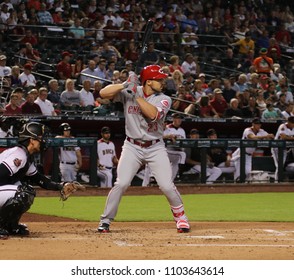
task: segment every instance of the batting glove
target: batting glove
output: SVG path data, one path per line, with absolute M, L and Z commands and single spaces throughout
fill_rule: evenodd
M 124 82 L 123 85 L 125 89 L 122 91 L 127 93 L 134 94 L 134 96 L 137 92 L 137 88 L 140 83 L 137 75 L 136 74 L 132 74 L 128 77 L 127 81 Z

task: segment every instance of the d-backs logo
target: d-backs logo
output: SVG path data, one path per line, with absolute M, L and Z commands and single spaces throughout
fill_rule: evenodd
M 22 160 L 17 158 L 15 158 L 14 161 L 13 161 L 15 166 L 18 167 L 21 165 Z

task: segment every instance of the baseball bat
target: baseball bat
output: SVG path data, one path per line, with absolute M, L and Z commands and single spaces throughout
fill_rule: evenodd
M 148 43 L 151 37 L 154 23 L 152 20 L 148 20 L 147 24 L 146 25 L 142 40 L 142 42 L 140 48 L 141 48 L 139 56 L 139 60 L 136 65 L 135 72 L 136 73 L 138 74 L 139 70 L 139 62 L 141 58 L 141 56 L 145 53 L 147 49 Z

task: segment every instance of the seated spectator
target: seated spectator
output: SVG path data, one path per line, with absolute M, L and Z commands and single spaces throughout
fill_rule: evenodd
M 180 60 L 179 56 L 175 55 L 174 55 L 170 57 L 170 66 L 169 64 L 170 73 L 172 73 L 176 70 L 179 70 L 182 74 L 183 72 L 180 64 Z
M 185 56 L 185 58 L 182 64 L 181 65 L 181 69 L 182 67 L 183 74 L 189 74 L 193 76 L 193 78 L 196 78 L 198 73 L 199 73 L 199 65 L 197 65 L 194 57 L 191 53 L 187 53 Z
M 29 89 L 30 88 L 35 87 L 37 82 L 35 76 L 31 73 L 32 71 L 32 65 L 28 63 L 27 62 L 24 66 L 24 71 L 20 74 L 19 78 L 21 81 L 22 85 L 25 89 Z
M 57 115 L 54 109 L 52 102 L 47 99 L 48 93 L 48 92 L 47 88 L 43 87 L 42 86 L 39 90 L 39 96 L 34 102 L 39 105 L 42 112 L 42 115 L 47 116 L 55 116 Z
M 218 118 L 219 116 L 215 109 L 214 108 L 211 104 L 208 96 L 202 96 L 197 103 L 198 103 L 199 109 L 199 116 L 202 118 L 209 118 L 211 117 Z
M 107 42 L 115 43 L 118 38 L 119 34 L 118 31 L 118 27 L 114 25 L 114 24 L 113 20 L 109 19 L 108 19 L 105 26 L 103 28 L 104 40 L 109 41 Z
M 236 92 L 241 92 L 241 93 L 246 90 L 248 89 L 247 81 L 247 77 L 246 74 L 240 74 L 237 81 L 235 82 L 233 87 Z
M 54 24 L 61 26 L 67 25 L 67 24 L 64 20 L 62 14 L 64 11 L 61 7 L 57 7 L 56 9 L 55 7 L 55 11 L 52 15 L 53 20 Z
M 275 107 L 279 109 L 281 112 L 286 110 L 287 106 L 289 103 L 290 102 L 286 102 L 286 97 L 285 93 L 281 93 L 279 96 L 279 98 L 277 102 L 275 103 L 273 103 Z
M 6 65 L 7 59 L 8 58 L 4 55 L 0 55 L 0 77 L 7 77 L 11 75 L 11 67 L 10 67 Z
M 31 29 L 26 29 L 25 34 L 25 35 L 20 42 L 20 43 L 24 44 L 29 43 L 33 46 L 37 45 L 38 44 L 38 40 L 36 36 L 33 34 Z
M 274 120 L 281 119 L 282 117 L 281 111 L 277 108 L 276 109 L 272 103 L 267 103 L 266 108 L 262 113 L 261 118 L 261 119 L 265 121 L 268 120 Z
M 94 102 L 94 97 L 91 91 L 90 92 L 91 86 L 91 82 L 88 80 L 84 80 L 83 83 L 83 87 L 80 91 L 79 93 L 80 105 L 82 107 L 85 109 L 87 109 L 92 110 L 94 106 L 95 100 Z
M 142 54 L 139 58 L 138 64 L 139 68 L 140 69 L 148 65 L 152 64 L 156 64 L 159 59 L 159 55 L 158 54 L 155 50 L 154 42 L 150 42 L 152 41 L 148 42 L 146 52 Z
M 105 40 L 102 44 L 102 48 L 100 50 L 100 56 L 106 60 L 106 62 L 109 62 L 113 60 L 114 57 L 116 61 L 121 58 L 121 54 L 115 46 L 110 44 L 110 42 L 106 41 Z
M 69 110 L 74 110 L 79 107 L 80 103 L 79 95 L 79 91 L 76 90 L 74 85 L 74 81 L 71 79 L 67 79 L 65 83 L 65 89 L 61 94 L 60 101 L 62 108 L 62 109 Z
M 26 100 L 21 106 L 22 112 L 22 114 L 27 115 L 42 115 L 42 112 L 40 106 L 34 102 L 35 100 L 35 94 L 31 91 L 27 93 Z
M 172 79 L 173 79 L 176 86 L 176 90 L 180 89 L 179 88 L 179 86 L 183 85 L 184 80 L 183 73 L 179 70 L 175 70 L 171 73 Z
M 22 87 L 16 87 L 18 88 L 14 88 L 12 92 L 12 93 L 17 95 L 18 99 L 18 100 L 17 104 L 20 108 L 21 106 L 25 101 L 24 95 L 24 91 Z
M 62 52 L 62 60 L 58 63 L 56 67 L 57 71 L 58 78 L 61 80 L 65 80 L 64 81 L 72 77 L 72 67 L 70 63 L 70 60 L 72 56 L 72 54 L 67 51 L 63 51 L 65 52 Z
M 249 99 L 248 104 L 249 105 L 242 109 L 242 112 L 244 116 L 244 118 L 253 118 L 258 117 L 258 119 L 261 115 L 260 111 L 257 106 L 256 99 L 254 96 L 250 96 Z
M 21 109 L 18 105 L 18 95 L 14 93 L 12 93 L 10 97 L 10 101 L 9 104 L 6 105 L 5 108 L 3 115 L 20 115 L 22 114 L 22 110 Z
M 20 70 L 19 66 L 16 65 L 11 68 L 11 75 L 9 76 L 10 82 L 10 84 L 12 88 L 21 87 L 22 85 L 22 83 L 19 77 L 20 75 Z
M 286 108 L 285 110 L 281 112 L 281 114 L 284 119 L 288 119 L 289 117 L 294 116 L 294 112 L 293 111 L 294 107 L 294 103 L 290 102 L 291 103 L 288 103 Z
M 193 49 L 197 48 L 198 46 L 197 40 L 199 40 L 198 36 L 193 31 L 192 26 L 188 25 L 187 25 L 184 32 L 183 31 L 182 38 L 182 44 L 185 52 L 191 52 L 195 51 Z
M 228 105 L 222 94 L 223 93 L 221 89 L 217 88 L 213 91 L 213 98 L 210 102 L 211 105 L 215 110 L 219 117 L 223 117 L 225 111 L 228 107 Z
M 223 93 L 224 94 L 222 94 L 227 103 L 230 103 L 231 99 L 236 97 L 236 92 L 232 87 L 232 85 L 229 79 L 224 79 L 223 82 L 223 90 L 222 88 Z
M 75 43 L 79 48 L 81 45 L 81 40 L 85 38 L 85 31 L 83 27 L 81 26 L 81 22 L 80 18 L 76 18 L 75 17 L 74 22 L 70 28 L 69 27 L 68 33 L 69 31 L 69 36 L 75 39 Z
M 48 83 L 48 85 L 49 89 L 47 99 L 52 102 L 53 105 L 55 109 L 60 109 L 61 104 L 60 103 L 60 98 L 59 85 L 57 80 L 55 79 L 51 79 Z
M 206 94 L 203 87 L 201 86 L 203 85 L 201 80 L 200 79 L 196 79 L 194 82 L 194 86 L 192 90 L 192 93 L 196 101 L 198 101 L 202 96 L 206 95 Z
M 223 116 L 225 118 L 243 118 L 243 114 L 242 110 L 237 106 L 239 106 L 239 102 L 237 98 L 232 98 L 229 104 L 230 105 L 229 108 L 226 109 Z
M 261 114 L 262 114 L 262 113 L 266 108 L 266 101 L 264 97 L 264 94 L 262 90 L 258 90 L 256 97 L 257 108 L 260 110 Z
M 218 79 L 211 79 L 208 84 L 208 86 L 205 90 L 205 93 L 206 95 L 213 94 L 213 92 L 216 88 L 220 88 L 220 83 Z
M 38 20 L 41 25 L 52 25 L 54 22 L 52 16 L 50 12 L 46 10 L 46 5 L 45 3 L 41 3 L 40 9 L 37 13 Z
M 178 90 L 176 97 L 173 101 L 172 105 L 172 109 L 177 110 L 181 112 L 184 112 L 186 108 L 190 105 L 194 105 L 190 103 L 192 102 L 195 103 L 195 99 L 193 96 L 189 91 L 187 92 L 184 85 L 181 85 Z M 191 112 L 191 110 L 188 111 Z
M 84 70 L 86 67 L 85 63 L 84 65 L 84 60 L 82 56 L 78 56 L 75 60 L 74 64 L 71 64 L 72 72 L 71 76 L 75 79 L 78 79 L 82 70 Z
M 34 65 L 39 61 L 41 60 L 40 54 L 38 50 L 34 49 L 30 43 L 26 43 L 25 46 L 26 46 L 26 50 L 25 55 L 28 60 L 30 64 Z
M 289 90 L 287 85 L 281 85 L 280 89 L 281 90 L 277 92 L 277 94 L 278 98 L 281 94 L 284 94 L 285 96 L 285 101 L 286 103 L 293 102 L 293 95 L 291 91 Z
M 82 84 L 84 80 L 90 80 L 92 87 L 94 84 L 94 83 L 97 79 L 95 77 L 99 78 L 99 74 L 98 71 L 96 67 L 96 61 L 91 59 L 91 60 L 88 61 L 88 67 L 87 67 L 81 71 L 80 80 L 81 84 Z M 93 77 L 86 76 L 88 75 L 93 76 Z M 84 75 L 85 73 L 86 75 Z M 105 63 L 106 65 L 106 62 Z

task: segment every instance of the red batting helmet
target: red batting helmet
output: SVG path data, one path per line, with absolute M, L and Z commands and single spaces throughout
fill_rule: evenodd
M 167 78 L 168 75 L 163 72 L 162 71 L 160 66 L 158 65 L 150 65 L 143 68 L 140 74 L 140 77 L 142 85 L 144 85 L 145 81 L 148 80 L 158 80 Z

